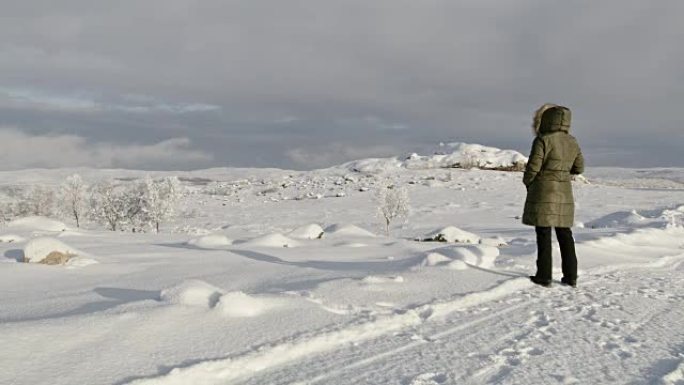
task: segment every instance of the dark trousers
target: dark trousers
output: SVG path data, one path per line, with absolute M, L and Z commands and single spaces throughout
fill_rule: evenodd
M 556 235 L 560 246 L 562 262 L 562 271 L 565 278 L 573 281 L 577 279 L 577 262 L 574 239 L 571 228 L 555 228 Z M 536 227 L 537 245 L 538 249 L 537 266 L 537 271 L 536 276 L 541 279 L 550 281 L 552 278 L 552 240 L 551 227 Z

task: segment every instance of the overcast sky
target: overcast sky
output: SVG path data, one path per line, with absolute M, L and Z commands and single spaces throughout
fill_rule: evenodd
M 154 169 L 189 169 L 220 166 L 270 166 L 299 169 L 324 167 L 352 159 L 398 155 L 413 151 L 425 152 L 439 142 L 466 141 L 529 152 L 531 112 L 545 101 L 563 104 L 573 109 L 573 130 L 583 147 L 589 165 L 684 166 L 684 2 L 680 0 L 601 0 L 568 1 L 528 0 L 116 0 L 0 0 L 0 169 L 82 166 Z

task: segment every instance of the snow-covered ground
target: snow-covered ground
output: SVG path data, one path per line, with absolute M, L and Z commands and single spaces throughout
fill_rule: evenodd
M 191 192 L 183 199 L 182 217 L 163 225 L 161 234 L 110 232 L 88 222 L 82 230 L 34 218 L 0 228 L 0 384 L 32 385 L 43 384 L 407 384 L 684 384 L 684 169 L 629 170 L 625 169 L 589 169 L 589 183 L 576 183 L 578 252 L 581 271 L 577 290 L 555 284 L 550 290 L 534 286 L 525 277 L 535 271 L 534 230 L 519 223 L 525 194 L 521 173 L 424 167 L 366 161 L 353 164 L 374 165 L 367 173 L 351 172 L 349 165 L 310 172 L 275 170 L 220 169 L 155 175 L 178 175 Z M 412 210 L 407 222 L 393 224 L 391 236 L 384 235 L 384 223 L 375 215 L 374 190 L 388 182 L 407 187 Z M 0 172 L 0 186 L 56 185 L 75 170 Z M 26 247 L 29 254 L 38 255 L 53 243 L 86 262 L 52 266 L 23 262 Z M 85 180 L 143 178 L 146 172 L 78 170 Z M 469 243 L 419 241 L 442 234 L 445 240 Z

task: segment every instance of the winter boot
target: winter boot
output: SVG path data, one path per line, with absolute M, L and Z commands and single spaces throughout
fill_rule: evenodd
M 571 287 L 576 288 L 576 280 L 572 280 L 565 277 L 562 277 L 561 282 L 564 285 L 570 286 Z
M 529 277 L 532 282 L 538 285 L 545 287 L 550 287 L 551 285 L 551 280 L 547 280 L 541 279 L 536 276 L 531 276 Z

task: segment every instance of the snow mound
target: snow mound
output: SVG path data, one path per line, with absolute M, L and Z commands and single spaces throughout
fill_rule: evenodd
M 439 253 L 433 252 L 429 252 L 418 267 L 431 267 L 446 264 L 453 260 Z
M 370 284 L 396 283 L 402 283 L 404 282 L 404 278 L 400 276 L 385 277 L 381 276 L 375 276 L 371 275 L 366 277 L 362 279 L 362 282 Z
M 326 228 L 325 232 L 333 236 L 363 237 L 376 237 L 376 235 L 367 230 L 354 225 L 335 224 Z
M 222 290 L 201 280 L 187 280 L 175 286 L 162 290 L 159 298 L 164 302 L 171 304 L 194 307 L 213 308 L 218 302 L 223 293 Z
M 454 260 L 448 264 L 447 268 L 451 270 L 455 270 L 460 271 L 465 270 L 469 268 L 468 264 L 465 261 L 461 260 Z
M 440 249 L 438 252 L 443 255 L 455 261 L 448 265 L 449 269 L 461 270 L 470 265 L 485 268 L 493 268 L 496 259 L 500 253 L 499 249 L 496 247 L 479 245 L 479 246 L 472 245 L 474 246 L 459 246 Z
M 3 234 L 5 235 L 0 235 L 0 243 L 17 243 L 25 241 L 26 240 L 22 237 L 14 234 Z
M 216 310 L 225 316 L 239 318 L 254 317 L 264 313 L 265 312 L 276 306 L 273 300 L 252 297 L 240 291 L 236 291 L 227 293 L 221 296 L 216 306 Z
M 54 238 L 44 237 L 31 239 L 24 247 L 24 262 L 34 263 L 55 264 L 65 264 L 72 258 L 82 253 L 79 251 Z
M 318 239 L 322 238 L 325 232 L 320 225 L 314 224 L 310 224 L 295 229 L 286 234 L 292 238 L 299 239 Z
M 498 247 L 507 245 L 507 242 L 502 238 L 498 236 L 494 237 L 492 237 L 484 238 L 480 239 L 480 243 L 481 245 Z
M 100 263 L 96 260 L 91 258 L 81 257 L 73 257 L 68 260 L 65 264 L 68 268 L 81 268 Z
M 498 148 L 485 146 L 477 144 L 471 144 L 456 142 L 454 143 L 440 144 L 440 148 L 436 151 L 434 155 L 426 156 L 422 156 L 415 154 L 411 155 L 404 163 L 405 167 L 411 169 L 459 168 L 474 168 L 496 170 L 514 170 L 519 171 L 523 170 L 528 160 L 523 154 L 513 150 L 503 150 Z
M 244 245 L 254 246 L 259 247 L 296 247 L 300 246 L 300 243 L 290 238 L 278 233 L 273 233 L 261 237 L 255 238 L 251 240 L 244 243 Z
M 215 249 L 230 246 L 233 242 L 228 238 L 224 235 L 216 234 L 195 238 L 187 242 L 188 245 L 194 246 L 199 248 L 208 249 Z
M 361 248 L 366 247 L 369 245 L 362 243 L 353 242 L 351 243 L 341 243 L 334 245 L 337 247 L 342 247 L 357 248 Z
M 48 218 L 44 217 L 36 216 L 26 217 L 17 219 L 7 224 L 7 227 L 21 229 L 38 231 L 61 232 L 66 230 L 66 225 L 62 222 Z
M 427 235 L 422 241 L 430 241 L 452 243 L 467 243 L 476 244 L 480 242 L 480 237 L 472 233 L 463 230 L 453 226 L 449 226 L 440 230 L 435 231 Z
M 351 171 L 368 174 L 376 174 L 403 167 L 403 163 L 396 158 L 373 158 L 367 159 L 353 161 L 341 166 Z
M 635 227 L 641 227 L 647 225 L 649 221 L 643 216 L 638 213 L 634 210 L 633 211 L 615 212 L 584 224 L 585 228 L 611 228 L 626 227 L 630 228 Z

